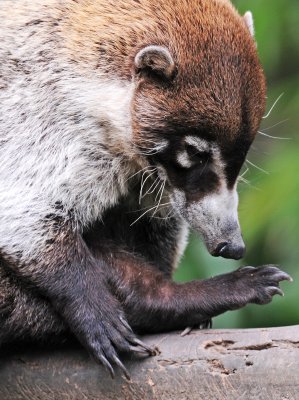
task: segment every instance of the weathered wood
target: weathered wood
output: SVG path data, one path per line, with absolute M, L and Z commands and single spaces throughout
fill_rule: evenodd
M 2 357 L 0 365 L 0 400 L 110 400 L 114 399 L 125 400 L 141 399 L 146 400 L 156 399 L 163 400 L 187 399 L 224 400 L 260 399 L 265 400 L 288 400 L 299 399 L 299 326 L 272 329 L 195 331 L 186 337 L 180 337 L 177 333 L 151 336 L 144 339 L 148 344 L 158 345 L 162 353 L 158 356 L 143 360 L 125 360 L 132 379 L 130 383 L 119 375 L 113 381 L 101 366 L 96 365 L 81 349 L 69 349 L 50 351 L 31 350 L 26 352 L 14 352 Z

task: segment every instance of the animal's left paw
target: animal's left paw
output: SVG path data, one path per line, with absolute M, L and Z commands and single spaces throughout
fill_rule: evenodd
M 266 304 L 271 302 L 273 296 L 277 294 L 283 296 L 284 294 L 282 290 L 280 289 L 279 284 L 282 281 L 292 281 L 292 278 L 286 273 L 280 270 L 277 266 L 271 265 L 266 265 L 258 268 L 249 266 L 240 268 L 235 272 L 239 277 L 239 281 L 245 284 L 243 289 L 245 294 L 250 288 L 251 297 L 248 302 L 258 304 Z

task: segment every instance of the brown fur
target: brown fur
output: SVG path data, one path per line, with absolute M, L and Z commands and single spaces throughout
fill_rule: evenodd
M 264 110 L 264 103 L 260 103 L 261 98 L 265 99 L 265 85 L 262 70 L 256 54 L 256 46 L 242 17 L 238 14 L 229 1 L 206 0 L 182 1 L 167 0 L 160 4 L 149 0 L 114 2 L 107 0 L 96 1 L 86 0 L 75 3 L 71 1 L 67 19 L 61 25 L 61 35 L 66 40 L 68 56 L 83 69 L 92 65 L 102 73 L 114 74 L 125 79 L 132 79 L 132 60 L 139 50 L 147 45 L 155 44 L 167 47 L 174 58 L 178 73 L 175 83 L 167 90 L 162 90 L 157 86 L 143 80 L 138 81 L 138 89 L 136 93 L 135 111 L 138 116 L 135 121 L 135 133 L 140 132 L 139 96 L 154 98 L 154 104 L 147 103 L 144 117 L 140 122 L 147 124 L 148 118 L 159 117 L 163 119 L 179 109 L 189 124 L 211 126 L 226 136 L 234 137 L 240 129 L 242 122 L 242 106 L 240 102 L 245 96 L 247 101 L 246 108 L 252 135 L 256 130 Z M 178 123 L 183 124 L 180 114 Z M 223 84 L 219 85 L 220 76 Z M 196 114 L 197 120 L 192 121 Z

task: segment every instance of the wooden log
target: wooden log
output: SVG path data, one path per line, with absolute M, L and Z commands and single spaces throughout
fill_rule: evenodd
M 131 382 L 124 379 L 119 372 L 113 381 L 105 370 L 90 359 L 84 350 L 71 348 L 51 350 L 30 349 L 26 351 L 13 351 L 1 357 L 0 368 L 0 400 L 7 400 L 139 400 L 150 400 L 154 399 L 165 400 L 200 400 L 247 400 L 251 399 L 274 400 L 299 400 L 299 326 L 281 328 L 242 330 L 211 330 L 195 331 L 183 338 L 177 333 L 150 336 L 143 338 L 146 343 L 158 346 L 161 352 L 158 356 L 140 360 L 124 359 L 131 376 Z

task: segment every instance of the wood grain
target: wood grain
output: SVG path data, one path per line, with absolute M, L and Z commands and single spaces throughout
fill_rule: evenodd
M 23 351 L 9 351 L 2 355 L 0 363 L 0 400 L 115 400 L 150 400 L 154 399 L 165 400 L 200 400 L 243 400 L 253 399 L 272 400 L 299 400 L 299 326 L 281 328 L 242 330 L 211 330 L 195 331 L 183 338 L 177 333 L 148 336 L 144 338 L 146 343 L 158 346 L 161 352 L 158 356 L 141 360 L 124 359 L 131 375 L 131 382 L 118 375 L 113 381 L 103 368 L 95 364 L 81 348 L 69 348 L 52 350 L 30 349 Z

